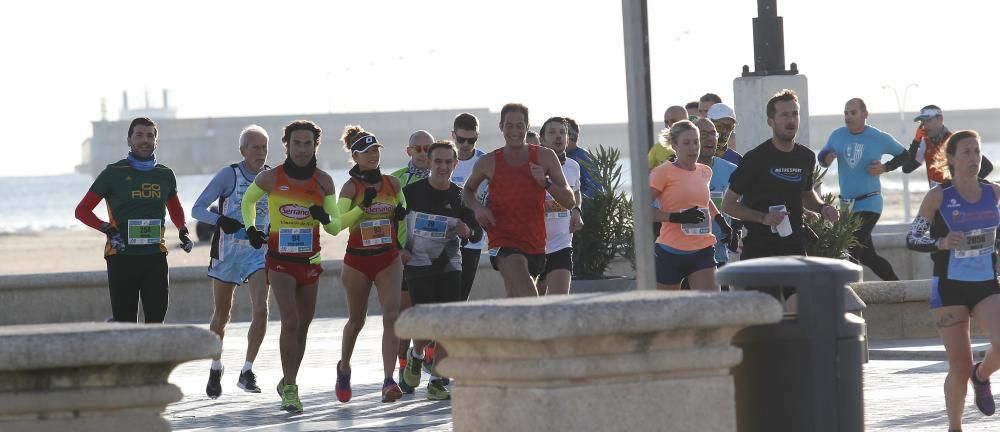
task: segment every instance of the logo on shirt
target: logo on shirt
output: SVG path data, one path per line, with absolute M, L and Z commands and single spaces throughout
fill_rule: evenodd
M 133 190 L 131 193 L 131 199 L 161 199 L 160 185 L 151 183 L 143 183 L 138 190 Z
M 864 148 L 864 144 L 855 142 L 847 145 L 845 149 L 845 154 L 846 160 L 848 164 L 851 168 L 855 168 L 860 160 L 862 156 Z
M 946 206 L 948 208 L 954 208 L 962 206 L 957 202 L 958 201 L 954 198 L 952 198 Z
M 306 219 L 310 217 L 310 213 L 308 209 L 300 205 L 296 204 L 286 204 L 279 207 L 279 211 L 283 216 L 294 219 L 301 220 Z
M 787 182 L 791 182 L 795 183 L 803 181 L 803 168 L 781 168 L 777 167 L 769 169 L 770 174 L 779 179 Z
M 289 187 L 284 185 L 280 186 L 277 188 L 282 191 L 288 191 L 289 189 Z

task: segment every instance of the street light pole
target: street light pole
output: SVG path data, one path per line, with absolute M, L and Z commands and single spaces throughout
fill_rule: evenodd
M 919 87 L 918 83 L 910 83 L 904 88 L 902 100 L 895 86 L 889 85 L 883 85 L 881 89 L 886 90 L 891 89 L 896 99 L 900 122 L 900 142 L 905 143 L 906 130 L 905 105 L 909 90 L 914 87 Z M 903 174 L 902 179 L 903 191 L 904 223 L 910 222 L 911 218 L 910 193 L 909 188 L 908 175 Z

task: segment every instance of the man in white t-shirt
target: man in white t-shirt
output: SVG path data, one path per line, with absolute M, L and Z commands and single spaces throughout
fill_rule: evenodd
M 545 205 L 546 241 L 546 264 L 537 284 L 539 295 L 560 294 L 568 294 L 572 275 L 573 261 L 572 239 L 574 233 L 583 227 L 582 216 L 580 211 L 581 199 L 581 167 L 576 161 L 566 156 L 567 140 L 570 125 L 564 117 L 553 117 L 545 121 L 539 133 L 541 145 L 553 150 L 559 158 L 568 184 L 574 193 L 576 205 L 569 210 L 558 203 L 547 192 Z
M 460 187 L 464 187 L 466 181 L 471 173 L 477 160 L 486 153 L 475 147 L 479 137 L 479 120 L 471 113 L 461 113 L 455 118 L 451 135 L 457 147 L 459 161 L 451 180 Z M 461 249 L 462 261 L 462 293 L 465 300 L 469 298 L 477 271 L 483 247 L 487 244 L 487 237 L 485 231 L 481 241 L 463 244 Z M 477 195 L 481 202 L 485 203 L 485 199 L 488 188 L 488 181 L 484 181 L 480 186 Z

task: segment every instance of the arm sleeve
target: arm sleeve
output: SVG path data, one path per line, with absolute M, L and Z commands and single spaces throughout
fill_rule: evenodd
M 835 133 L 830 136 L 825 146 L 821 149 L 817 155 L 817 163 L 824 168 L 830 166 L 824 162 L 826 157 L 830 152 L 834 151 L 834 137 Z
M 93 211 L 100 202 L 102 198 L 92 191 L 88 191 L 87 193 L 79 203 L 75 210 L 75 217 L 86 225 L 95 229 L 100 230 L 104 222 L 96 216 L 96 215 Z
M 326 232 L 332 235 L 336 235 L 340 232 L 342 228 L 340 214 L 337 203 L 337 198 L 333 195 L 325 195 L 323 202 L 323 209 L 330 217 L 330 222 L 323 226 Z
M 983 156 L 982 158 L 981 167 L 978 177 L 985 178 L 991 173 L 993 169 L 993 165 L 987 157 Z
M 407 235 L 406 233 L 407 227 L 405 219 L 397 222 L 397 243 L 401 250 L 405 244 Z M 407 206 L 404 192 L 402 186 L 397 192 L 396 199 L 398 204 L 404 206 L 402 207 L 407 208 Z
M 920 160 L 922 157 L 921 144 L 921 140 L 914 139 L 911 144 L 907 152 L 907 159 L 903 161 L 902 168 L 903 172 L 908 174 L 919 168 L 921 164 Z
M 361 208 L 356 206 L 352 208 L 353 200 L 346 197 L 340 197 L 337 202 L 337 212 L 340 218 L 341 229 L 350 228 L 356 224 L 362 213 Z
M 184 210 L 179 199 L 179 195 L 175 191 L 168 199 L 166 206 L 172 223 L 179 229 L 186 226 Z
M 230 167 L 226 167 L 221 170 L 210 182 L 195 201 L 192 210 L 192 217 L 198 221 L 213 225 L 217 225 L 220 214 L 210 211 L 209 208 L 213 202 L 222 197 L 230 195 L 232 191 L 231 187 L 235 187 L 235 171 Z
M 472 210 L 462 206 L 462 210 L 460 218 L 470 229 L 471 233 L 468 240 L 469 243 L 476 243 L 482 240 L 483 236 L 483 231 L 481 226 L 478 222 Z
M 938 250 L 936 239 L 930 238 L 927 234 L 931 223 L 925 218 L 918 215 L 912 223 L 906 238 L 906 243 L 908 248 L 914 251 L 921 252 L 933 252 Z
M 252 183 L 248 188 L 244 195 L 241 205 L 241 211 L 243 219 L 244 227 L 250 227 L 255 225 L 256 217 L 256 203 L 265 195 L 265 191 L 255 183 Z
M 886 172 L 890 172 L 904 165 L 909 159 L 909 153 L 905 149 L 895 156 L 891 160 L 884 164 Z

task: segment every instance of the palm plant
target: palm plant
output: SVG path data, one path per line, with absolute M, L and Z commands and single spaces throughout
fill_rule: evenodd
M 581 279 L 601 279 L 612 260 L 617 256 L 621 256 L 634 262 L 633 214 L 631 197 L 627 195 L 621 183 L 622 179 L 621 152 L 617 149 L 599 146 L 595 152 L 588 151 L 590 162 L 581 162 L 581 168 L 587 171 L 598 186 L 590 199 L 583 200 L 582 209 L 584 228 L 574 235 L 574 276 Z

